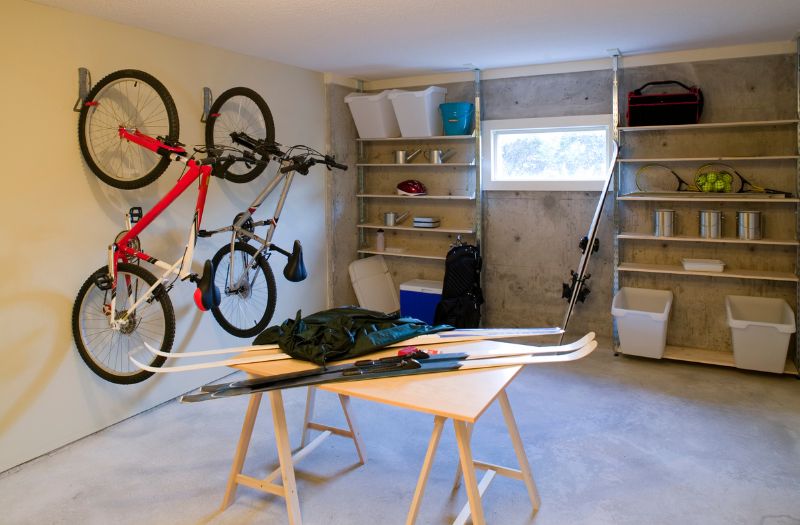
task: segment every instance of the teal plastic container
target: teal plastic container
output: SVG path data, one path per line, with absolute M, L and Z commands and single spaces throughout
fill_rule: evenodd
M 466 102 L 450 102 L 440 104 L 439 108 L 442 118 L 444 135 L 467 135 L 471 132 L 474 109 L 474 104 Z

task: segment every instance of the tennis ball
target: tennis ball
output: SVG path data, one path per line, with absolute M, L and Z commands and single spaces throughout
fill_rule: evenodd
M 719 179 L 715 181 L 714 186 L 714 191 L 717 192 L 724 192 L 725 190 L 725 181 L 721 179 Z
M 726 172 L 722 172 L 722 180 L 726 183 L 730 184 L 732 181 L 732 176 L 730 173 Z
M 715 183 L 717 181 L 718 177 L 718 173 L 716 172 L 708 172 L 706 180 L 711 183 Z

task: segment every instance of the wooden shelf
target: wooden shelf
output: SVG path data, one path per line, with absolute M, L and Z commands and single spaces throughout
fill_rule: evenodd
M 734 354 L 730 352 L 667 345 L 663 357 L 666 359 L 691 362 L 731 367 L 735 367 Z M 784 373 L 795 375 L 799 373 L 791 359 L 787 359 Z
M 364 223 L 358 225 L 358 228 L 367 229 L 382 229 L 386 231 L 394 230 L 395 231 L 410 231 L 426 233 L 444 233 L 467 234 L 474 234 L 475 230 L 471 228 L 461 228 L 443 227 L 441 226 L 437 228 L 421 228 L 410 226 L 389 226 L 379 223 Z
M 734 194 L 721 194 L 697 192 L 635 192 L 616 197 L 620 201 L 661 201 L 684 202 L 731 202 L 735 203 L 746 202 L 753 202 L 775 204 L 796 203 L 800 202 L 800 199 L 796 198 L 783 197 L 779 195 L 756 193 Z
M 656 236 L 652 234 L 645 234 L 637 233 L 623 232 L 616 236 L 621 239 L 647 240 L 669 242 L 691 242 L 712 243 L 735 244 L 753 244 L 768 245 L 791 246 L 796 246 L 800 245 L 800 241 L 794 240 L 760 239 L 761 240 L 746 240 L 735 238 L 726 238 L 712 239 L 695 236 L 676 236 L 670 237 Z
M 475 140 L 475 136 L 471 134 L 469 135 L 453 135 L 437 136 L 415 137 L 403 137 L 381 138 L 361 138 L 355 139 L 359 142 L 386 142 L 390 143 L 422 141 L 452 141 L 456 142 L 463 141 L 471 141 Z
M 447 167 L 475 167 L 475 163 L 443 162 L 445 163 L 405 163 L 401 164 L 395 163 L 362 163 L 356 164 L 356 167 L 379 168 L 411 168 L 415 169 L 422 168 L 431 168 L 435 169 Z
M 368 254 L 401 257 L 435 260 L 440 260 L 444 261 L 447 257 L 444 255 L 436 255 L 420 253 L 410 252 L 379 251 L 371 248 L 367 248 L 363 249 L 359 249 L 356 253 L 363 254 Z
M 707 162 L 724 161 L 728 162 L 747 161 L 767 161 L 790 160 L 796 160 L 800 158 L 800 155 L 782 155 L 778 156 L 755 156 L 737 157 L 733 156 L 723 157 L 705 157 L 683 158 L 633 158 L 619 159 L 618 162 L 623 163 L 662 163 L 685 162 L 695 163 L 698 162 Z
M 750 127 L 782 126 L 785 125 L 796 125 L 799 121 L 796 119 L 788 119 L 786 120 L 745 121 L 739 122 L 725 122 L 677 125 L 664 125 L 624 127 L 618 127 L 619 131 L 628 132 L 651 131 L 688 130 L 723 128 Z
M 734 278 L 756 280 L 796 282 L 800 280 L 797 275 L 789 272 L 782 272 L 738 269 L 732 270 L 726 269 L 722 272 L 694 271 L 685 270 L 682 266 L 678 265 L 645 264 L 637 263 L 620 263 L 617 268 L 620 272 L 633 272 L 700 276 L 705 276 L 723 278 Z
M 360 198 L 391 199 L 420 200 L 475 200 L 475 195 L 419 195 L 415 196 L 391 194 L 357 194 L 356 196 Z

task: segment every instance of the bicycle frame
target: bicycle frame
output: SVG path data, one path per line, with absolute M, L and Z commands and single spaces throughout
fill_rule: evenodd
M 232 253 L 237 237 L 244 236 L 261 244 L 249 264 L 247 270 L 254 268 L 258 257 L 265 251 L 275 250 L 288 256 L 288 252 L 272 244 L 272 239 L 294 177 L 295 171 L 281 173 L 279 168 L 276 174 L 263 190 L 259 193 L 248 207 L 232 225 L 207 232 L 208 236 L 227 231 L 232 231 L 230 247 Z M 253 227 L 268 225 L 268 229 L 265 238 L 259 236 L 243 227 L 244 223 L 252 218 L 253 214 L 280 183 L 282 179 L 284 183 L 273 214 L 272 218 L 253 222 Z M 234 267 L 232 263 L 229 267 L 229 276 L 228 281 L 231 287 L 226 291 L 234 291 L 242 283 L 234 283 Z M 241 279 L 246 279 L 247 272 L 243 272 Z M 269 253 L 265 256 L 269 258 Z
M 120 137 L 161 155 L 167 156 L 172 160 L 186 164 L 187 170 L 168 193 L 151 209 L 129 228 L 126 234 L 108 247 L 108 262 L 112 277 L 110 313 L 110 323 L 114 328 L 118 328 L 127 321 L 129 316 L 144 302 L 150 299 L 156 288 L 164 283 L 173 273 L 183 280 L 194 276 L 189 271 L 204 208 L 213 166 L 202 164 L 186 156 L 186 151 L 182 148 L 168 145 L 161 141 L 143 134 L 136 130 L 130 131 L 120 126 L 119 133 Z M 129 244 L 143 231 L 195 181 L 199 179 L 199 185 L 193 220 L 185 250 L 183 256 L 171 264 L 160 260 L 145 252 L 132 248 Z M 134 259 L 144 260 L 165 271 L 160 278 L 140 297 L 127 307 L 120 318 L 115 318 L 116 313 L 117 265 L 121 262 L 127 262 Z

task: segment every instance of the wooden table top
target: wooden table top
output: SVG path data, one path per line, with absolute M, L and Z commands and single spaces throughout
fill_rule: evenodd
M 319 385 L 320 389 L 354 397 L 464 421 L 474 423 L 523 367 L 518 365 L 486 369 L 393 377 L 377 379 L 331 383 Z M 312 363 L 294 359 L 242 365 L 236 367 L 254 376 L 266 376 L 316 368 Z M 486 340 L 464 343 L 437 344 L 419 348 L 434 348 L 449 352 L 478 352 L 506 348 L 510 349 L 526 346 L 510 343 Z M 396 355 L 398 348 L 358 358 L 377 358 Z

